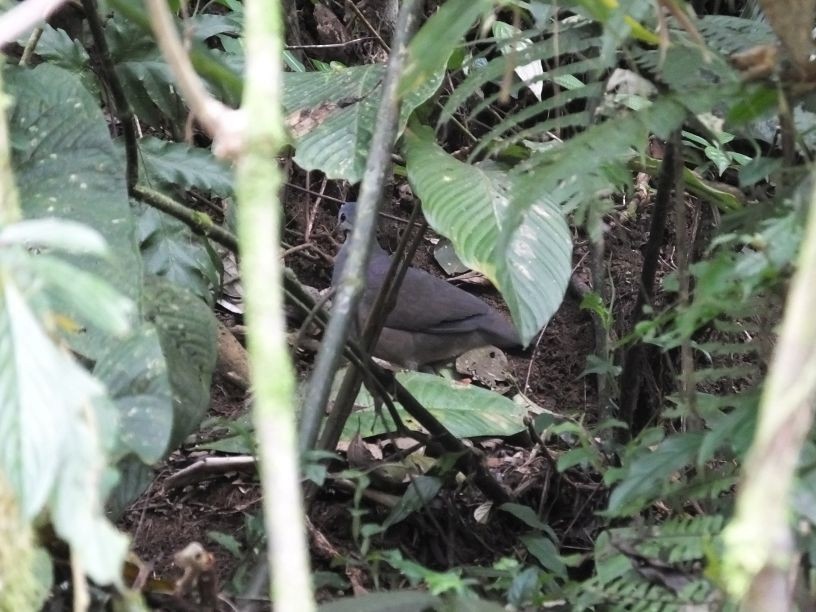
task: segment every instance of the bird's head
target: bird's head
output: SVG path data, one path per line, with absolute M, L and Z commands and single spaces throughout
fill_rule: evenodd
M 338 230 L 345 235 L 351 232 L 356 214 L 356 202 L 346 202 L 340 206 L 338 213 Z

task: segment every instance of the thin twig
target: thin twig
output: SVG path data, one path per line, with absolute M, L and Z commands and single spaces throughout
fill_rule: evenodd
M 168 477 L 162 485 L 164 492 L 207 479 L 214 476 L 236 471 L 245 472 L 255 472 L 257 461 L 253 455 L 238 455 L 226 457 L 210 456 L 198 460 Z
M 651 304 L 660 252 L 664 236 L 667 216 L 671 201 L 671 194 L 676 182 L 674 157 L 677 153 L 671 139 L 667 145 L 661 168 L 650 227 L 649 237 L 643 252 L 643 263 L 639 291 L 632 315 L 631 329 L 634 330 L 636 325 L 644 319 L 644 307 Z M 635 419 L 637 412 L 643 372 L 644 350 L 643 344 L 639 342 L 627 349 L 620 379 L 620 415 L 630 428 L 629 434 L 635 433 L 633 429 L 644 422 L 648 422 L 650 417 Z M 618 430 L 620 435 L 624 434 L 624 430 Z
M 362 21 L 386 52 L 390 53 L 391 49 L 381 36 L 355 4 L 354 2 L 348 2 L 346 6 L 350 6 L 355 13 Z M 398 42 L 396 46 L 400 46 Z
M 334 375 L 339 365 L 341 349 L 347 338 L 363 289 L 363 281 L 370 256 L 376 225 L 376 215 L 391 165 L 391 154 L 396 136 L 400 105 L 398 94 L 399 81 L 407 54 L 407 44 L 418 22 L 422 3 L 417 0 L 408 0 L 401 7 L 399 25 L 395 36 L 396 50 L 391 54 L 383 85 L 383 91 L 360 193 L 354 229 L 350 238 L 349 253 L 344 269 L 321 350 L 318 354 L 301 413 L 301 449 L 312 449 L 318 436 L 320 421 L 329 396 Z
M 133 194 L 136 199 L 162 211 L 185 223 L 195 232 L 203 236 L 212 238 L 237 254 L 238 246 L 236 236 L 218 225 L 205 213 L 193 210 L 177 202 L 164 194 L 137 184 L 134 188 Z
M 683 175 L 682 137 L 679 131 L 675 131 L 673 136 L 675 151 L 675 171 L 676 181 L 674 201 L 674 220 L 677 250 L 676 249 L 679 292 L 678 297 L 678 306 L 680 310 L 687 310 L 690 302 L 690 276 L 689 272 L 690 246 Z M 691 429 L 697 431 L 703 429 L 703 423 L 697 412 L 695 376 L 693 356 L 690 337 L 684 337 L 681 343 L 680 350 L 681 371 L 680 376 L 681 396 L 685 405 L 691 416 L 688 420 Z
M 322 44 L 300 45 L 288 45 L 283 48 L 286 50 L 318 49 L 341 48 L 355 43 L 367 41 L 374 38 L 369 36 L 367 37 L 361 37 L 340 43 Z
M 546 324 L 545 327 L 540 331 L 533 350 L 529 361 L 525 379 L 525 382 L 523 386 L 523 393 L 526 394 L 530 391 L 529 383 L 533 365 L 535 362 L 539 348 L 540 343 L 547 328 Z
M 189 107 L 205 130 L 213 139 L 213 153 L 220 157 L 235 157 L 241 149 L 244 136 L 244 116 L 242 112 L 230 108 L 211 96 L 195 71 L 188 55 L 185 50 L 165 0 L 146 0 L 152 27 L 158 44 L 168 64 Z
M 43 26 L 37 26 L 32 32 L 25 46 L 20 60 L 18 64 L 20 66 L 25 66 L 29 63 L 39 41 L 44 31 Z
M 302 192 L 331 201 L 341 204 L 345 204 L 346 200 L 326 195 L 323 193 L 317 192 L 309 189 L 290 182 L 286 182 L 285 184 L 287 188 L 291 187 Z
M 590 241 L 589 245 L 590 267 L 593 291 L 598 297 L 602 308 L 607 308 L 607 301 L 605 262 L 605 226 L 603 218 L 603 211 L 597 208 L 604 205 L 600 200 L 597 205 L 590 210 L 588 219 Z M 597 359 L 602 362 L 606 362 L 609 357 L 607 324 L 599 314 L 591 309 L 594 337 L 594 352 Z M 605 414 L 609 399 L 608 382 L 608 374 L 602 370 L 595 374 L 595 380 L 597 395 L 597 412 L 598 418 Z
M 306 207 L 306 220 L 304 232 L 304 241 L 309 241 L 314 224 L 314 220 L 316 216 L 316 210 L 324 196 L 325 190 L 327 185 L 328 179 L 324 176 L 321 183 L 320 195 L 315 200 L 311 207 Z

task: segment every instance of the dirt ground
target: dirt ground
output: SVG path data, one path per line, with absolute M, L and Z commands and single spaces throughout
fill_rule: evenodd
M 154 483 L 124 514 L 118 525 L 132 535 L 135 552 L 162 577 L 175 577 L 181 572 L 173 566 L 173 554 L 192 541 L 199 541 L 214 554 L 220 586 L 234 606 L 241 607 L 257 597 L 257 610 L 270 609 L 264 600 L 263 531 L 260 525 L 261 493 L 253 471 L 233 471 L 178 488 L 165 487 L 166 480 L 202 456 L 224 454 L 196 449 L 195 439 L 159 466 Z M 508 356 L 518 389 L 544 409 L 590 424 L 612 416 L 609 406 L 600 406 L 594 378 L 582 375 L 595 344 L 593 319 L 580 305 L 580 289 L 592 286 L 586 236 L 574 235 L 574 283 L 555 316 L 527 350 Z M 467 483 L 447 485 L 430 507 L 416 513 L 372 541 L 371 550 L 399 549 L 404 557 L 438 570 L 459 566 L 487 566 L 507 555 L 523 560 L 526 553 L 515 536 L 528 528 L 509 515 L 496 512 L 487 526 L 475 518 L 485 498 Z M 526 433 L 509 439 L 473 440 L 484 451 L 489 469 L 501 483 L 518 494 L 518 502 L 532 507 L 558 534 L 564 552 L 590 552 L 596 527 L 594 511 L 604 506 L 606 491 L 592 476 L 578 472 L 566 482 L 553 473 L 551 462 L 562 451 L 557 440 L 548 445 L 550 457 L 544 457 Z M 310 510 L 310 547 L 321 600 L 371 589 L 406 586 L 405 579 L 382 564 L 369 564 L 356 537 L 353 492 L 330 484 L 322 489 Z M 306 174 L 287 162 L 288 185 L 283 194 L 285 223 L 282 239 L 286 262 L 302 283 L 320 290 L 328 288 L 338 238 L 334 232 L 338 201 L 354 200 L 357 194 L 315 173 Z M 614 298 L 612 339 L 621 337 L 628 331 L 640 276 L 643 246 L 648 235 L 648 197 L 638 207 L 621 201 L 605 216 L 606 266 Z M 294 2 L 287 16 L 287 43 L 297 45 L 335 42 L 360 37 L 364 42 L 336 50 L 330 44 L 319 59 L 355 64 L 383 61 L 383 51 L 360 20 L 333 3 L 334 12 L 314 9 L 307 3 Z M 400 232 L 413 204 L 406 183 L 391 185 L 379 227 L 379 242 L 390 251 L 395 249 Z M 246 414 L 247 395 L 217 374 L 212 385 L 212 416 L 230 419 Z M 445 277 L 432 255 L 434 233 L 428 230 L 416 254 L 413 265 Z M 506 308 L 494 288 L 470 284 L 463 286 L 506 313 Z M 308 379 L 314 354 L 300 351 L 293 356 L 300 384 Z M 363 499 L 364 522 L 382 522 L 389 509 Z M 378 12 L 385 3 L 362 3 L 368 20 L 387 29 L 388 20 Z M 672 253 L 666 252 L 660 264 L 664 271 L 672 268 Z M 222 311 L 218 315 L 230 325 L 242 322 Z M 214 436 L 206 427 L 197 440 Z M 429 15 L 437 3 L 428 3 Z M 318 202 L 317 193 L 327 196 Z
M 202 456 L 221 453 L 197 450 L 193 442 L 173 454 L 158 470 L 152 486 L 128 508 L 118 525 L 133 537 L 135 551 L 162 578 L 178 577 L 180 570 L 173 565 L 173 554 L 195 540 L 214 554 L 221 588 L 235 605 L 244 605 L 241 594 L 259 598 L 258 610 L 269 609 L 263 598 L 263 538 L 260 524 L 261 492 L 253 471 L 233 471 L 178 488 L 166 489 L 164 480 Z M 371 548 L 400 550 L 405 557 L 437 570 L 458 566 L 487 566 L 504 556 L 525 557 L 514 536 L 527 528 L 508 515 L 495 517 L 485 526 L 473 516 L 484 499 L 476 489 L 466 485 L 445 489 L 432 506 L 390 529 L 384 538 L 375 538 Z M 612 415 L 599 406 L 593 377 L 580 376 L 594 347 L 592 319 L 571 290 L 553 319 L 529 349 L 509 357 L 518 388 L 526 388 L 528 397 L 545 409 L 590 423 Z M 533 507 L 565 543 L 562 552 L 591 551 L 595 526 L 594 511 L 605 505 L 605 489 L 582 473 L 578 484 L 568 485 L 554 477 L 548 463 L 526 434 L 511 438 L 474 441 L 485 452 L 489 468 L 503 485 L 521 493 L 517 501 Z M 374 573 L 362 554 L 354 533 L 352 492 L 327 485 L 310 509 L 312 561 L 320 579 L 319 598 L 326 599 L 367 589 L 406 586 L 395 572 Z M 303 283 L 321 290 L 328 286 L 337 245 L 333 230 L 338 203 L 324 200 L 315 207 L 315 196 L 289 187 L 285 192 L 285 248 L 291 251 L 285 261 Z M 627 216 L 622 205 L 607 216 L 606 257 L 615 297 L 614 315 L 617 326 L 628 325 L 642 262 L 640 251 L 648 234 L 648 209 Z M 211 416 L 232 419 L 246 413 L 247 395 L 216 374 L 212 387 Z M 589 285 L 587 246 L 583 236 L 574 236 L 574 282 Z M 444 278 L 432 255 L 433 231 L 428 230 L 413 264 Z M 387 249 L 395 246 L 402 223 L 383 217 L 378 238 Z M 396 184 L 383 212 L 406 220 L 411 209 L 398 200 L 405 187 Z M 497 292 L 491 287 L 468 285 L 464 287 L 507 312 Z M 382 522 L 388 509 L 363 500 L 366 522 Z M 314 355 L 302 353 L 294 356 L 301 384 L 307 378 Z M 329 183 L 325 194 L 341 200 L 355 195 L 339 192 Z M 303 174 L 294 174 L 289 182 L 302 186 L 308 183 Z M 214 436 L 217 429 L 203 430 L 196 440 Z M 671 253 L 664 254 L 665 268 L 671 268 Z M 558 457 L 558 443 L 549 452 Z M 313 212 L 311 227 L 307 230 L 307 221 Z

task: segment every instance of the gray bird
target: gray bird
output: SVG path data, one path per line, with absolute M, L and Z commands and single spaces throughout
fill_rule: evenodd
M 416 369 L 431 363 L 451 359 L 471 349 L 491 345 L 503 348 L 520 347 L 518 332 L 499 312 L 478 298 L 455 286 L 422 270 L 410 267 L 407 271 L 400 288 L 393 309 L 387 316 L 377 344 L 373 352 L 374 356 L 407 368 Z M 366 286 L 359 306 L 357 326 L 361 329 L 387 276 L 391 263 L 391 256 L 375 242 L 366 275 Z M 357 203 L 351 202 L 341 205 L 338 216 L 339 226 L 346 238 L 353 225 Z M 347 256 L 348 239 L 336 255 L 331 286 L 337 287 Z

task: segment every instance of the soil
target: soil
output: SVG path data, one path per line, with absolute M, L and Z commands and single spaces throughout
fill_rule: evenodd
M 321 600 L 377 589 L 407 587 L 406 579 L 383 563 L 372 563 L 361 550 L 399 550 L 403 557 L 435 570 L 473 566 L 489 567 L 503 556 L 525 561 L 527 554 L 516 537 L 530 529 L 512 515 L 495 511 L 487 524 L 477 519 L 486 499 L 468 483 L 450 482 L 431 505 L 366 543 L 359 535 L 357 521 L 361 515 L 364 523 L 381 523 L 389 510 L 364 498 L 356 511 L 353 492 L 331 483 L 323 488 L 310 510 L 310 547 Z M 254 602 L 257 610 L 270 609 L 265 597 L 260 489 L 254 472 L 231 471 L 179 488 L 164 487 L 167 479 L 204 456 L 224 455 L 196 449 L 196 444 L 219 428 L 206 428 L 156 469 L 156 478 L 147 491 L 126 510 L 118 525 L 132 536 L 134 552 L 162 579 L 176 579 L 182 571 L 173 564 L 173 555 L 195 540 L 212 553 L 221 592 L 230 603 L 222 609 L 233 609 Z M 513 438 L 471 441 L 484 452 L 487 465 L 498 481 L 518 494 L 516 502 L 530 506 L 558 534 L 564 552 L 590 552 L 597 527 L 594 512 L 604 506 L 606 491 L 592 474 L 576 471 L 568 477 L 559 477 L 551 468 L 552 461 L 567 448 L 556 439 L 547 441 L 547 450 L 541 450 L 526 433 Z M 570 290 L 556 314 L 528 350 L 508 356 L 518 386 L 534 402 L 546 410 L 589 424 L 613 416 L 610 406 L 600 406 L 594 377 L 582 375 L 594 350 L 595 327 L 591 315 L 580 307 L 580 296 Z M 322 290 L 329 286 L 337 239 L 333 234 L 338 202 L 356 199 L 352 190 L 315 173 L 307 174 L 288 163 L 288 185 L 283 194 L 285 220 L 283 238 L 286 265 L 293 270 L 303 284 Z M 651 205 L 648 196 L 632 211 L 621 201 L 605 217 L 605 263 L 610 287 L 614 289 L 612 338 L 621 338 L 629 332 L 642 266 L 641 248 L 647 239 Z M 383 52 L 365 29 L 343 31 L 343 25 L 296 12 L 288 14 L 289 30 L 301 38 L 291 44 L 331 43 L 346 37 L 367 37 L 365 42 L 352 49 L 356 57 L 322 57 L 357 64 L 383 60 Z M 411 205 L 410 190 L 403 182 L 391 186 L 380 228 L 379 243 L 392 251 L 405 224 L 391 218 L 408 219 Z M 247 394 L 217 374 L 212 385 L 212 416 L 233 419 L 246 414 Z M 574 287 L 592 287 L 586 236 L 574 235 Z M 432 255 L 434 233 L 428 229 L 413 264 L 444 278 Z M 496 290 L 482 285 L 468 285 L 464 287 L 507 313 Z M 299 381 L 307 381 L 314 355 L 300 352 L 293 356 Z M 661 274 L 673 268 L 671 251 L 661 257 Z M 233 314 L 218 313 L 228 323 L 241 323 Z M 382 15 L 367 14 L 372 23 L 383 24 Z M 315 191 L 329 197 L 316 204 Z M 161 609 L 177 609 L 165 599 Z M 367 12 L 379 3 L 365 3 Z
M 261 599 L 260 610 L 269 609 L 263 602 L 263 546 L 261 522 L 261 492 L 254 472 L 228 472 L 179 488 L 165 489 L 164 480 L 202 457 L 220 454 L 196 449 L 195 444 L 218 433 L 218 429 L 205 429 L 157 469 L 155 482 L 126 512 L 118 525 L 132 536 L 134 550 L 141 560 L 153 565 L 154 575 L 171 580 L 182 573 L 173 563 L 173 554 L 196 540 L 214 555 L 220 587 L 233 604 L 242 604 L 240 596 L 250 594 Z M 517 535 L 529 529 L 509 514 L 493 513 L 488 525 L 475 518 L 485 498 L 469 484 L 447 486 L 431 507 L 408 518 L 371 543 L 376 550 L 399 550 L 404 557 L 436 570 L 465 566 L 488 566 L 506 556 L 524 559 L 526 553 L 519 548 Z M 556 314 L 530 348 L 508 357 L 518 385 L 534 403 L 549 411 L 588 423 L 611 416 L 609 408 L 599 406 L 594 378 L 581 375 L 595 346 L 592 316 L 580 308 L 579 297 L 570 291 Z M 512 438 L 474 441 L 486 455 L 487 465 L 499 481 L 519 495 L 517 501 L 535 509 L 563 541 L 562 552 L 591 550 L 595 525 L 593 513 L 605 504 L 605 490 L 589 476 L 576 471 L 569 483 L 555 476 L 546 458 L 526 434 Z M 353 494 L 347 490 L 329 485 L 322 490 L 310 511 L 313 568 L 330 581 L 317 592 L 322 600 L 375 588 L 393 588 L 407 585 L 397 572 L 374 571 L 361 553 L 359 538 L 355 537 Z M 285 191 L 285 241 L 288 249 L 308 243 L 312 246 L 294 249 L 285 261 L 303 283 L 319 290 L 330 285 L 331 263 L 337 244 L 332 230 L 338 204 L 326 200 L 314 208 L 314 197 L 293 188 Z M 606 264 L 615 293 L 614 319 L 621 327 L 612 334 L 624 335 L 636 297 L 642 256 L 640 250 L 648 234 L 649 206 L 630 219 L 620 207 L 607 215 Z M 218 374 L 212 385 L 211 416 L 232 419 L 246 413 L 247 395 Z M 590 285 L 586 239 L 575 236 L 574 283 Z M 432 256 L 434 233 L 428 229 L 413 264 L 445 278 Z M 392 248 L 404 223 L 385 217 L 380 225 L 379 241 L 387 248 Z M 402 185 L 393 186 L 393 196 L 383 212 L 405 220 L 410 212 L 398 198 Z M 491 287 L 469 285 L 464 287 L 507 313 L 498 293 Z M 388 515 L 388 508 L 363 500 L 364 522 L 381 522 Z M 300 382 L 307 379 L 314 355 L 299 352 L 294 358 Z M 309 237 L 305 239 L 307 210 L 316 213 Z M 304 175 L 295 170 L 289 182 L 302 186 L 306 184 Z M 341 199 L 353 196 L 333 190 L 330 182 L 326 194 Z M 554 458 L 563 450 L 555 439 L 548 451 Z M 663 268 L 670 269 L 671 254 L 666 252 Z

